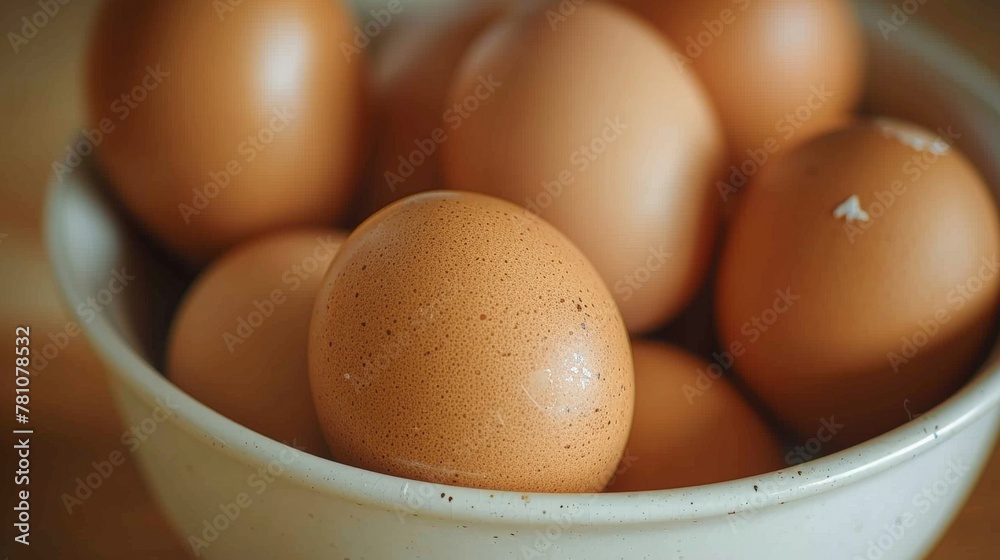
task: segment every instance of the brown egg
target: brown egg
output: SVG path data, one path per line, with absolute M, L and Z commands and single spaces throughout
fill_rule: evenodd
M 652 29 L 626 11 L 603 3 L 585 3 L 558 19 L 550 2 L 499 21 L 475 42 L 456 75 L 447 104 L 452 111 L 455 128 L 443 150 L 446 177 L 450 188 L 475 191 L 504 198 L 542 216 L 573 240 L 596 267 L 615 296 L 630 332 L 648 331 L 666 322 L 693 297 L 705 275 L 716 230 L 719 197 L 713 185 L 723 166 L 723 142 L 715 116 L 696 79 L 675 67 L 673 48 Z
M 731 162 L 738 166 L 745 161 L 759 161 L 784 151 L 833 126 L 854 108 L 861 95 L 863 83 L 863 43 L 861 31 L 848 0 L 617 0 L 642 15 L 671 38 L 681 52 L 675 60 L 678 67 L 695 72 L 705 85 L 718 110 L 729 141 Z
M 915 413 L 926 412 L 959 388 L 977 364 L 989 338 L 1000 292 L 996 260 L 1000 235 L 996 206 L 978 172 L 951 144 L 958 138 L 945 130 L 940 137 L 911 125 L 882 120 L 864 123 L 823 136 L 797 148 L 761 174 L 748 192 L 726 240 L 717 286 L 717 321 L 725 347 L 739 346 L 735 366 L 751 388 L 804 439 L 823 431 L 824 452 L 846 448 L 905 423 Z
M 638 340 L 632 345 L 636 380 L 635 416 L 625 456 L 607 492 L 627 492 L 678 488 L 734 480 L 784 468 L 781 445 L 764 421 L 724 377 L 720 377 L 702 360 L 672 346 Z
M 309 341 L 309 375 L 320 422 L 334 459 L 358 467 L 412 479 L 470 487 L 529 492 L 597 492 L 606 485 L 622 456 L 631 423 L 634 394 L 629 341 L 618 310 L 595 270 L 576 248 L 550 225 L 511 203 L 472 193 L 433 192 L 412 196 L 378 212 L 350 236 L 328 272 L 316 301 Z
M 446 123 L 446 96 L 452 76 L 461 58 L 471 43 L 500 12 L 502 7 L 499 0 L 483 3 L 470 3 L 452 7 L 445 13 L 433 12 L 433 17 L 412 18 L 383 45 L 373 60 L 374 99 L 379 115 L 376 150 L 367 192 L 369 210 L 373 212 L 394 201 L 416 193 L 443 188 L 440 165 L 441 145 L 448 141 L 454 123 Z
M 131 213 L 166 246 L 191 263 L 202 263 L 246 238 L 287 226 L 332 223 L 347 210 L 363 155 L 363 58 L 343 46 L 353 44 L 353 19 L 339 1 L 291 0 L 247 0 L 239 3 L 192 0 L 108 0 L 98 15 L 89 57 L 88 88 L 89 125 L 93 130 L 97 156 L 113 187 Z
M 328 455 L 312 402 L 307 376 L 307 347 L 310 313 L 325 272 L 346 235 L 337 231 L 317 229 L 284 233 L 262 238 L 239 246 L 211 265 L 190 288 L 174 320 L 168 345 L 167 376 L 180 388 L 223 415 L 277 441 L 295 445 L 315 455 Z

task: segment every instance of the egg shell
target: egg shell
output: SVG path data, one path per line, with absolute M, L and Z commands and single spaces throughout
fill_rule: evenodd
M 946 139 L 905 123 L 877 119 L 814 139 L 767 168 L 750 188 L 726 239 L 717 283 L 716 304 L 717 322 L 725 345 L 741 344 L 746 350 L 736 358 L 736 368 L 749 385 L 804 441 L 832 422 L 842 426 L 822 452 L 846 448 L 887 431 L 934 407 L 961 386 L 976 366 L 991 335 L 1000 289 L 996 263 L 1000 233 L 995 202 L 974 166 Z
M 773 156 L 837 125 L 857 104 L 863 91 L 864 71 L 864 48 L 861 30 L 848 0 L 618 0 L 651 22 L 677 45 L 680 55 L 676 62 L 683 68 L 694 72 L 705 85 L 723 122 L 733 163 Z
M 307 373 L 307 342 L 312 307 L 325 272 L 346 235 L 336 230 L 310 229 L 267 236 L 241 245 L 229 252 L 203 272 L 186 294 L 173 322 L 169 339 L 166 370 L 168 378 L 184 391 L 223 415 L 264 435 L 319 456 L 328 454 L 312 402 Z
M 635 341 L 632 346 L 636 381 L 636 398 L 634 420 L 625 456 L 612 483 L 606 490 L 610 492 L 629 492 L 677 488 L 728 481 L 761 474 L 785 467 L 780 443 L 767 424 L 725 377 L 713 379 L 707 389 L 699 379 L 710 375 L 707 363 L 674 346 L 646 341 Z
M 552 18 L 553 3 L 527 6 L 494 24 L 470 49 L 455 76 L 447 103 L 460 123 L 443 148 L 445 176 L 449 188 L 474 191 L 506 199 L 542 216 L 569 237 L 591 260 L 614 295 L 630 332 L 646 332 L 666 322 L 692 299 L 705 275 L 716 231 L 719 201 L 713 182 L 722 173 L 724 149 L 721 132 L 707 97 L 693 75 L 682 73 L 674 62 L 675 50 L 654 29 L 621 8 L 592 1 L 575 7 L 566 17 Z
M 160 242 L 189 263 L 200 265 L 242 240 L 285 227 L 332 224 L 346 212 L 354 192 L 365 149 L 364 53 L 345 52 L 344 47 L 353 44 L 353 18 L 339 0 L 246 0 L 238 4 L 192 0 L 108 0 L 97 15 L 88 57 L 87 90 L 88 121 L 99 163 L 125 206 Z
M 345 464 L 412 479 L 462 486 L 526 492 L 585 492 L 602 490 L 621 458 L 631 423 L 634 394 L 631 356 L 627 334 L 614 301 L 589 262 L 565 237 L 548 224 L 513 204 L 474 193 L 432 192 L 409 197 L 378 212 L 350 236 L 330 268 L 316 301 L 309 340 L 309 372 L 316 408 L 333 457 Z

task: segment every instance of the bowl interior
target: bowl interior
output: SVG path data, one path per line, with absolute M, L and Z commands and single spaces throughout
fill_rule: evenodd
M 65 177 L 52 179 L 45 232 L 62 293 L 92 344 L 116 378 L 152 402 L 169 398 L 180 404 L 178 418 L 195 435 L 227 443 L 223 450 L 247 461 L 265 463 L 280 452 L 281 444 L 243 428 L 188 397 L 158 374 L 170 318 L 192 275 L 158 248 L 134 225 L 109 193 L 93 162 L 87 162 Z M 785 471 L 748 479 L 693 488 L 631 494 L 577 495 L 532 495 L 533 500 L 552 500 L 552 506 L 587 504 L 588 522 L 622 522 L 621 505 L 628 503 L 639 521 L 712 515 L 742 509 L 753 497 L 759 508 L 763 498 L 751 487 L 782 488 L 763 499 L 764 504 L 792 500 L 825 488 L 829 489 L 882 470 L 936 444 L 980 416 L 1000 400 L 1000 373 L 992 357 L 965 389 L 935 409 L 896 430 L 844 452 L 798 466 L 791 484 Z M 1000 183 L 1000 157 L 992 148 L 1000 144 L 1000 90 L 985 71 L 915 21 L 885 37 L 878 23 L 888 17 L 888 11 L 871 1 L 858 4 L 867 31 L 870 60 L 866 112 L 899 117 L 936 129 L 958 131 L 958 146 L 974 161 L 997 196 Z M 359 501 L 389 503 L 400 501 L 399 490 L 414 482 L 381 475 L 310 457 L 289 469 L 289 476 L 301 478 L 317 491 L 351 496 Z M 109 292 L 109 282 L 115 273 L 134 278 L 119 294 Z M 474 503 L 484 491 L 462 488 L 447 488 L 448 493 L 468 495 L 461 503 Z M 521 495 L 489 491 L 501 502 L 520 503 Z M 450 507 L 446 513 L 453 519 L 457 513 Z M 927 434 L 930 425 L 935 426 L 933 438 Z

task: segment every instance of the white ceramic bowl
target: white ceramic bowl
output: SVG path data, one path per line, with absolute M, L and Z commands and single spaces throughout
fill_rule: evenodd
M 232 422 L 182 393 L 157 371 L 166 325 L 183 283 L 161 255 L 146 244 L 107 197 L 90 170 L 83 167 L 62 182 L 53 181 L 47 213 L 48 241 L 60 285 L 70 308 L 75 310 L 90 296 L 112 300 L 97 315 L 79 314 L 82 329 L 106 366 L 125 423 L 148 434 L 135 451 L 146 480 L 179 535 L 204 557 L 223 559 L 274 558 L 471 560 L 508 558 L 605 559 L 917 559 L 928 553 L 967 497 L 987 459 L 1000 425 L 1000 371 L 993 360 L 966 388 L 940 406 L 895 431 L 838 454 L 760 477 L 687 489 L 627 494 L 578 495 L 518 494 L 442 486 L 376 474 L 302 454 Z M 887 16 L 880 7 L 862 5 L 871 44 L 870 110 L 962 132 L 960 145 L 995 187 L 1000 185 L 1000 89 L 964 55 L 911 22 L 884 41 L 876 22 Z M 112 272 L 123 267 L 136 278 L 120 294 L 105 293 Z

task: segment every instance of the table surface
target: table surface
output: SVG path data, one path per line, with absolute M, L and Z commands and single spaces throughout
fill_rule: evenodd
M 92 471 L 92 462 L 105 460 L 112 451 L 124 449 L 120 441 L 123 428 L 118 419 L 100 366 L 82 339 L 74 339 L 32 382 L 32 420 L 35 430 L 32 451 L 32 545 L 28 554 L 23 549 L 11 550 L 7 536 L 0 546 L 0 555 L 15 558 L 187 559 L 183 543 L 173 536 L 145 490 L 131 458 L 118 468 L 80 505 L 65 507 L 62 497 L 73 493 L 80 479 Z M 0 140 L 0 323 L 0 332 L 11 332 L 16 324 L 30 324 L 36 340 L 63 329 L 69 318 L 60 305 L 39 232 L 39 218 L 53 158 L 65 152 L 65 140 L 81 120 L 80 83 L 84 37 L 96 0 L 77 0 L 66 5 L 16 54 L 6 43 L 0 49 L 0 121 L 8 125 Z M 1000 532 L 1000 456 L 998 452 L 959 518 L 930 558 L 934 560 L 995 560 Z M 1000 19 L 1000 10 L 984 0 L 929 0 L 914 17 L 935 23 L 1000 72 L 1000 36 L 994 30 Z M 20 29 L 22 17 L 36 12 L 36 0 L 6 0 L 0 11 L 0 31 Z M 3 399 L 5 404 L 13 397 L 13 377 L 4 376 Z M 10 477 L 4 477 L 4 497 L 13 496 Z M 5 509 L 4 531 L 7 535 L 12 504 Z

